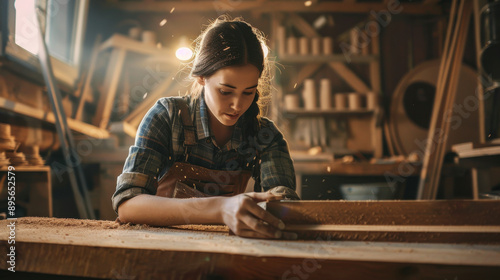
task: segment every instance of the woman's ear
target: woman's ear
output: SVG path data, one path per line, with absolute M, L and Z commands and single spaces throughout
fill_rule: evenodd
M 197 77 L 196 79 L 199 85 L 200 84 L 202 86 L 204 86 L 205 85 L 205 81 L 204 77 Z

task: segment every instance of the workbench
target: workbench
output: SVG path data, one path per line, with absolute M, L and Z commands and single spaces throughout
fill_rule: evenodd
M 30 276 L 34 279 L 59 279 L 56 275 L 117 279 L 330 279 L 335 278 L 350 279 L 497 279 L 500 274 L 500 244 L 446 244 L 383 242 L 337 241 L 322 239 L 293 241 L 249 239 L 228 234 L 226 226 L 185 226 L 162 228 L 128 224 L 122 225 L 112 221 L 105 221 L 27 217 L 15 220 L 15 245 L 6 244 L 10 233 L 7 225 L 14 220 L 0 220 L 0 274 L 2 279 L 25 279 Z M 11 246 L 15 246 L 16 262 L 16 273 L 8 272 L 7 253 Z

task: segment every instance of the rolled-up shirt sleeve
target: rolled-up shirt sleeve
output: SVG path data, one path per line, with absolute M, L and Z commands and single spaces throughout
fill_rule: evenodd
M 112 197 L 112 206 L 116 213 L 120 204 L 131 198 L 141 194 L 156 194 L 156 187 L 157 177 L 160 171 L 165 165 L 166 158 L 171 154 L 171 131 L 170 127 L 171 123 L 171 103 L 163 101 L 159 101 L 150 109 L 143 119 L 139 126 L 134 145 L 130 147 L 128 156 L 125 162 L 122 174 L 118 176 L 117 181 L 116 190 Z
M 296 187 L 296 181 L 293 163 L 289 153 L 288 143 L 287 143 L 282 134 L 272 121 L 262 117 L 262 127 L 257 136 L 257 141 L 263 148 L 261 152 L 260 174 L 261 186 L 265 191 L 277 186 L 285 186 L 294 190 Z

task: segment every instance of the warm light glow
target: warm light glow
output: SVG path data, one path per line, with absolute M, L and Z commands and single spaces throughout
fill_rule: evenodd
M 175 54 L 178 59 L 184 61 L 191 59 L 193 55 L 193 51 L 189 48 L 187 47 L 180 47 L 176 52 Z
M 162 20 L 159 24 L 161 27 L 165 25 L 167 23 L 167 19 L 165 18 L 163 19 Z
M 33 54 L 37 54 L 39 47 L 37 36 L 38 36 L 38 30 L 37 23 L 34 21 L 37 19 L 35 9 L 35 0 L 27 0 L 21 1 L 17 0 L 14 5 L 15 5 L 16 14 L 15 31 L 15 43 Z
M 304 4 L 307 8 L 308 7 L 312 5 L 312 1 L 305 1 Z

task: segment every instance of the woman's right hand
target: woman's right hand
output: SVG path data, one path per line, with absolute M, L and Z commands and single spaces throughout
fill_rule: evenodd
M 269 238 L 278 239 L 284 237 L 288 239 L 294 239 L 294 234 L 286 233 L 285 234 L 281 231 L 285 228 L 285 224 L 280 220 L 256 204 L 259 202 L 282 199 L 283 195 L 276 195 L 269 192 L 260 193 L 254 192 L 246 193 L 226 198 L 221 205 L 220 213 L 222 221 L 238 236 L 256 238 Z

